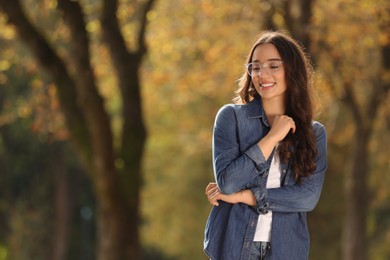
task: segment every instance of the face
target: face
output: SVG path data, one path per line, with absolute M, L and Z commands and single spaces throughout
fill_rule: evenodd
M 280 99 L 284 100 L 284 96 L 287 89 L 287 85 L 285 79 L 285 72 L 284 67 L 281 61 L 281 58 L 276 48 L 273 44 L 268 43 L 266 44 L 260 45 L 254 50 L 251 63 L 255 64 L 252 70 L 253 72 L 251 77 L 254 86 L 256 90 L 264 101 L 267 100 Z

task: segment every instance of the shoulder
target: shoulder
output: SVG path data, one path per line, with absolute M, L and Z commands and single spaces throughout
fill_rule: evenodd
M 326 138 L 326 130 L 325 126 L 321 123 L 317 121 L 312 121 L 312 125 L 314 133 L 317 138 L 317 139 L 323 137 L 321 138 Z
M 247 104 L 241 104 L 229 103 L 231 104 L 226 104 L 224 105 L 220 108 L 218 113 L 219 113 L 223 111 L 231 111 L 244 109 L 249 105 Z
M 249 114 L 250 115 L 252 114 L 257 115 L 262 109 L 261 101 L 259 99 L 255 99 L 247 103 L 232 104 L 227 104 L 220 108 L 220 109 L 217 114 L 218 115 L 232 114 L 235 113 L 239 115 Z
M 216 118 L 227 118 L 236 117 L 235 113 L 239 113 L 244 109 L 245 109 L 246 104 L 225 104 L 225 105 L 221 107 L 217 113 Z

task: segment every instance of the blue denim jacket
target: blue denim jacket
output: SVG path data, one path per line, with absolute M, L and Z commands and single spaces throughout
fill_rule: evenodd
M 213 260 L 243 260 L 248 259 L 251 245 L 253 241 L 259 214 L 266 214 L 269 210 L 273 212 L 271 236 L 271 251 L 266 259 L 279 260 L 301 260 L 308 259 L 309 251 L 309 235 L 306 218 L 306 212 L 313 210 L 319 199 L 323 184 L 326 167 L 326 131 L 323 125 L 318 122 L 313 122 L 313 127 L 316 137 L 318 152 L 316 160 L 317 167 L 311 176 L 303 178 L 300 185 L 296 183 L 290 166 L 291 162 L 281 165 L 281 188 L 265 189 L 272 155 L 267 161 L 256 143 L 268 133 L 270 128 L 260 99 L 256 99 L 246 105 L 227 105 L 221 108 L 216 117 L 214 128 L 213 143 L 213 163 L 215 179 L 222 193 L 229 194 L 245 189 L 251 189 L 256 198 L 257 205 L 253 207 L 242 203 L 232 204 L 220 201 L 219 206 L 213 207 L 206 224 L 204 244 L 204 252 Z

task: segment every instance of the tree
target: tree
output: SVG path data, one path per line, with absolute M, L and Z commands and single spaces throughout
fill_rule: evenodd
M 321 21 L 317 28 L 321 35 L 317 34 L 314 36 L 319 40 L 317 44 L 322 50 L 320 59 L 323 67 L 332 68 L 328 70 L 322 70 L 333 95 L 350 111 L 352 124 L 354 128 L 352 141 L 353 147 L 349 157 L 351 167 L 345 175 L 345 188 L 346 206 L 343 228 L 343 259 L 347 260 L 356 259 L 362 260 L 369 259 L 367 232 L 368 223 L 367 218 L 373 193 L 369 186 L 369 177 L 371 172 L 370 163 L 372 159 L 369 145 L 375 130 L 375 122 L 379 116 L 380 108 L 386 104 L 390 90 L 390 84 L 388 76 L 390 68 L 389 64 L 390 54 L 390 41 L 388 13 L 390 7 L 386 1 L 379 1 L 374 4 L 364 1 L 354 2 L 344 1 L 331 6 L 324 4 L 330 7 L 325 16 L 332 19 L 327 21 Z M 343 16 L 330 15 L 333 10 L 343 10 Z M 343 38 L 333 37 L 335 31 L 344 31 Z M 359 48 L 359 55 L 355 55 L 351 50 L 355 51 Z M 367 61 L 372 62 L 373 66 L 367 67 Z M 352 23 L 360 27 L 351 26 Z
M 19 34 L 20 38 L 30 49 L 43 69 L 50 75 L 56 86 L 61 107 L 71 139 L 84 162 L 94 187 L 98 205 L 98 250 L 97 254 L 99 259 L 140 259 L 140 249 L 138 228 L 139 222 L 139 198 L 141 179 L 141 167 L 144 145 L 146 138 L 146 131 L 143 120 L 140 87 L 139 71 L 146 49 L 145 35 L 147 23 L 147 14 L 152 8 L 154 0 L 147 0 L 139 16 L 139 28 L 137 36 L 137 47 L 131 51 L 127 46 L 120 27 L 116 13 L 118 8 L 118 1 L 104 0 L 100 22 L 104 41 L 109 48 L 121 92 L 122 110 L 122 124 L 120 144 L 115 147 L 110 117 L 105 108 L 104 101 L 97 88 L 96 76 L 91 62 L 90 37 L 86 29 L 86 18 L 81 5 L 78 1 L 64 0 L 57 0 L 57 8 L 70 32 L 71 64 L 75 69 L 70 69 L 70 65 L 58 53 L 27 17 L 19 1 L 0 0 L 0 7 L 7 16 L 9 22 Z M 133 1 L 134 9 L 138 3 Z

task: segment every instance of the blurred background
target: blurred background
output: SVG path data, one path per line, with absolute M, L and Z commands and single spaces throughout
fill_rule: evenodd
M 257 35 L 264 30 L 285 30 L 302 43 L 310 54 L 316 71 L 317 119 L 326 126 L 328 134 L 328 169 L 320 202 L 308 216 L 311 238 L 311 259 L 378 260 L 390 259 L 390 93 L 390 0 L 277 0 L 273 1 L 195 0 L 57 0 L 0 0 L 0 260 L 17 259 L 207 259 L 202 250 L 204 226 L 211 208 L 204 194 L 205 185 L 213 179 L 211 156 L 211 139 L 215 114 L 222 105 L 231 102 L 248 53 Z

